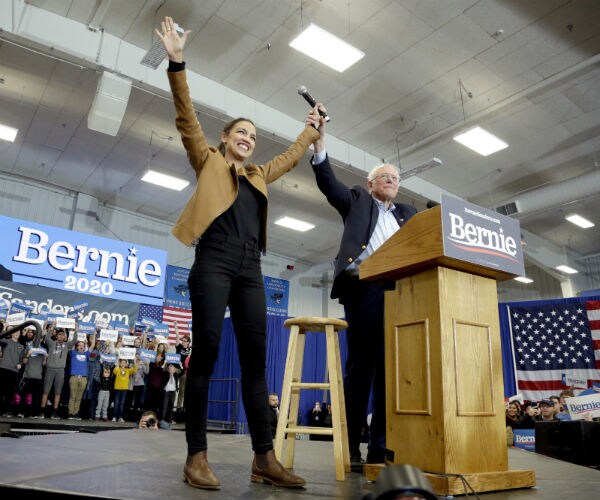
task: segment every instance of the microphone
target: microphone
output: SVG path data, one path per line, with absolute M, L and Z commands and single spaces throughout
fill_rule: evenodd
M 441 204 L 437 202 L 432 200 L 429 200 L 426 204 L 427 209 L 429 209 L 440 205 Z
M 300 85 L 297 90 L 298 94 L 302 96 L 311 107 L 314 107 L 316 104 L 316 100 L 313 98 L 304 85 Z M 330 122 L 330 117 L 323 111 L 319 110 L 319 114 L 324 118 L 326 122 Z

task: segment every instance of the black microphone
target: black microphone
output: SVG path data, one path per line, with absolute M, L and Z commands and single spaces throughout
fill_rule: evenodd
M 316 100 L 312 97 L 305 86 L 300 85 L 297 90 L 299 95 L 301 95 L 312 108 L 317 104 Z M 330 117 L 323 111 L 319 109 L 318 111 L 320 115 L 324 118 L 326 122 L 330 122 Z
M 440 205 L 441 204 L 437 202 L 432 200 L 429 200 L 426 204 L 427 209 L 429 209 Z

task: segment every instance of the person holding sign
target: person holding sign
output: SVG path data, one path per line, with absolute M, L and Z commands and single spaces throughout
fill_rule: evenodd
M 257 141 L 256 127 L 248 118 L 238 118 L 228 123 L 221 132 L 219 148 L 209 146 L 196 116 L 187 83 L 183 49 L 190 31 L 178 35 L 172 18 L 165 17 L 157 34 L 169 58 L 168 78 L 173 95 L 176 112 L 176 124 L 197 179 L 195 191 L 172 230 L 173 234 L 186 245 L 195 244 L 195 260 L 188 279 L 192 312 L 194 351 L 188 368 L 185 399 L 187 455 L 183 473 L 185 482 L 196 488 L 219 489 L 220 483 L 208 464 L 206 435 L 209 381 L 217 358 L 225 310 L 229 306 L 236 337 L 242 376 L 242 398 L 248 421 L 254 455 L 250 481 L 286 487 L 302 487 L 306 481 L 282 467 L 275 457 L 271 433 L 266 378 L 266 301 L 260 261 L 261 252 L 265 252 L 268 197 L 267 186 L 297 165 L 310 145 L 320 136 L 314 125 L 319 119 L 310 114 L 305 121 L 306 126 L 287 151 L 262 165 L 257 165 L 249 162 Z
M 48 355 L 43 385 L 43 392 L 41 402 L 42 411 L 45 409 L 48 397 L 52 389 L 54 390 L 53 409 L 51 416 L 52 419 L 59 419 L 58 410 L 62 388 L 64 383 L 65 369 L 69 350 L 75 345 L 77 340 L 75 335 L 71 341 L 67 341 L 67 332 L 62 328 L 55 328 L 55 338 L 51 335 L 46 335 L 45 340 L 48 350 Z
M 95 335 L 91 335 L 89 345 L 86 349 L 85 342 L 80 340 L 76 342 L 74 349 L 70 353 L 71 358 L 69 388 L 70 386 L 70 394 L 68 406 L 68 419 L 81 420 L 79 412 L 82 398 L 87 385 L 88 365 L 90 353 L 95 347 Z
M 114 409 L 112 421 L 124 422 L 123 415 L 125 401 L 129 386 L 129 380 L 132 374 L 136 372 L 137 368 L 137 359 L 132 367 L 128 367 L 128 359 L 119 358 L 118 366 L 113 367 L 114 383 Z

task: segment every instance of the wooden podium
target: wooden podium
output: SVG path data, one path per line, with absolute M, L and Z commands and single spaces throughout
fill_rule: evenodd
M 438 495 L 465 494 L 465 487 L 459 476 L 464 476 L 476 492 L 492 491 L 535 486 L 535 473 L 528 470 L 508 470 L 503 384 L 496 281 L 515 277 L 512 273 L 449 257 L 443 248 L 442 207 L 438 206 L 415 215 L 360 266 L 360 279 L 395 281 L 395 288 L 385 293 L 386 433 L 387 462 L 393 464 L 409 464 L 424 470 Z M 367 478 L 374 479 L 382 468 L 365 466 Z

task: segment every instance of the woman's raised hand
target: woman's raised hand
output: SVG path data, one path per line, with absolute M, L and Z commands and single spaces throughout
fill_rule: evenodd
M 175 29 L 175 24 L 172 18 L 167 16 L 161 23 L 161 31 L 155 29 L 156 36 L 158 36 L 166 51 L 169 59 L 175 62 L 183 62 L 183 49 L 190 31 L 185 31 L 181 36 Z

